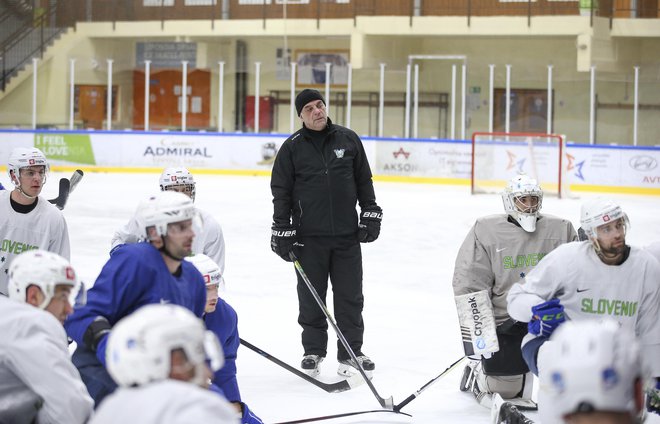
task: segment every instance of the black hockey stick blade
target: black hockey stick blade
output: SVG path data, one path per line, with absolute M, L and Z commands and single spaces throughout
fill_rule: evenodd
M 348 378 L 335 383 L 324 383 L 293 367 L 278 359 L 259 348 L 240 338 L 240 343 L 244 346 L 280 366 L 329 393 L 337 393 L 349 390 L 362 384 L 362 379 L 357 374 Z
M 77 169 L 72 175 L 70 179 L 70 186 L 69 193 L 73 192 L 84 175 L 83 171 L 79 169 Z
M 59 193 L 57 198 L 51 199 L 49 201 L 50 203 L 55 204 L 57 208 L 61 210 L 64 209 L 70 193 L 70 180 L 65 178 L 61 178 L 59 182 Z
M 399 413 L 401 409 L 417 397 L 425 390 L 443 376 L 445 375 L 461 363 L 465 359 L 465 355 L 453 363 L 437 376 L 432 379 L 425 384 L 415 392 L 409 396 L 400 403 L 394 406 L 394 411 Z
M 382 407 L 385 409 L 393 410 L 394 406 L 393 397 L 384 398 L 379 395 L 375 387 L 368 376 L 366 375 L 365 371 L 357 359 L 355 354 L 336 323 L 327 307 L 321 298 L 304 271 L 294 252 L 290 251 L 289 256 L 299 274 L 305 283 L 316 302 L 321 309 L 342 344 L 352 360 L 358 366 L 356 368 Z
M 394 411 L 385 409 L 375 410 L 358 411 L 338 414 L 315 417 L 276 423 L 277 424 L 296 424 L 321 421 L 359 415 L 374 413 L 393 413 L 407 416 L 412 418 L 412 415 L 398 411 Z

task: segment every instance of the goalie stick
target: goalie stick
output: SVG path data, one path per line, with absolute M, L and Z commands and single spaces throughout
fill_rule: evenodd
M 348 378 L 335 383 L 324 383 L 293 367 L 278 359 L 259 348 L 240 338 L 240 343 L 244 346 L 278 365 L 329 393 L 337 393 L 349 390 L 363 383 L 359 375 L 357 374 Z
M 412 418 L 412 415 L 402 412 L 382 409 L 380 410 L 372 410 L 358 411 L 338 414 L 322 416 L 302 419 L 292 421 L 280 422 L 275 424 L 296 424 L 312 422 L 327 420 L 352 416 L 374 413 L 393 413 L 407 416 Z
M 84 174 L 82 170 L 75 170 L 70 179 L 61 178 L 59 184 L 59 193 L 57 198 L 51 199 L 49 201 L 50 203 L 55 204 L 58 209 L 63 210 L 70 194 L 76 187 L 82 178 Z
M 289 252 L 289 256 L 293 262 L 295 267 L 310 291 L 319 306 L 330 323 L 342 344 L 357 367 L 357 369 L 364 380 L 382 407 L 393 411 L 394 405 L 392 396 L 386 399 L 380 396 L 371 381 L 367 376 L 361 364 L 359 363 L 355 354 L 335 322 L 326 306 L 309 280 L 297 258 L 293 252 Z

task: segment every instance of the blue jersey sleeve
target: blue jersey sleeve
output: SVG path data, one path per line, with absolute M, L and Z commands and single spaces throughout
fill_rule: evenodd
M 100 316 L 108 320 L 110 325 L 114 325 L 119 319 L 131 312 L 138 306 L 138 300 L 143 294 L 145 282 L 150 282 L 153 278 L 153 271 L 151 267 L 143 265 L 143 261 L 136 260 L 130 249 L 122 249 L 114 254 L 104 266 L 94 285 L 87 293 L 87 303 L 81 308 L 77 309 L 68 318 L 65 323 L 66 332 L 77 344 L 82 344 L 85 333 L 90 323 Z
M 219 387 L 230 402 L 237 402 L 241 401 L 240 391 L 238 385 L 236 375 L 237 370 L 236 365 L 237 351 L 240 343 L 237 325 L 237 315 L 234 309 L 222 299 L 218 299 L 218 303 L 215 311 L 205 316 L 206 327 L 217 336 L 222 346 L 225 357 L 225 363 L 223 367 L 214 373 L 213 383 Z

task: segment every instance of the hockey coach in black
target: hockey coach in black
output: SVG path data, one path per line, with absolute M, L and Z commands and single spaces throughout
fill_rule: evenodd
M 290 136 L 280 148 L 273 166 L 271 181 L 274 209 L 271 243 L 272 250 L 286 261 L 290 261 L 289 252 L 294 251 L 305 273 L 325 303 L 329 276 L 332 285 L 335 317 L 337 324 L 365 371 L 372 372 L 375 368 L 374 362 L 362 352 L 364 325 L 362 315 L 364 300 L 362 290 L 362 259 L 360 242 L 367 243 L 376 240 L 379 236 L 383 210 L 376 204 L 371 171 L 362 142 L 354 131 L 332 123 L 328 117 L 324 98 L 318 90 L 304 89 L 295 98 L 295 108 L 302 122 L 302 128 Z M 313 377 L 319 374 L 319 365 L 326 355 L 328 338 L 328 324 L 324 314 L 299 274 L 298 276 L 299 323 L 302 327 L 302 342 L 304 350 L 301 368 Z M 338 374 L 350 376 L 356 366 L 338 339 Z M 361 209 L 359 220 L 356 208 L 358 202 Z

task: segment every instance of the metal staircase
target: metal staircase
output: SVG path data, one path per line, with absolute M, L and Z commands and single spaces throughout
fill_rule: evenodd
M 48 8 L 34 8 L 31 1 L 21 0 L 0 0 L 0 90 L 4 92 L 10 79 L 18 74 L 33 57 L 41 58 L 46 48 L 53 43 L 56 38 L 68 28 L 57 26 L 57 2 Z

